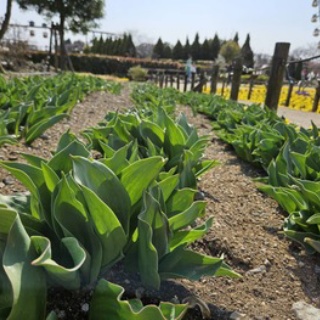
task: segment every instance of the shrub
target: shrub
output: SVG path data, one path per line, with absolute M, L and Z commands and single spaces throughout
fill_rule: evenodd
M 130 80 L 139 81 L 146 81 L 148 76 L 148 70 L 143 68 L 139 65 L 138 66 L 132 67 L 130 68 L 128 72 L 128 76 Z

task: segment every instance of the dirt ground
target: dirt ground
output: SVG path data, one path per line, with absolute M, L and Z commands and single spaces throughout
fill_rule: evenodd
M 291 309 L 294 302 L 301 300 L 320 308 L 319 274 L 320 264 L 319 256 L 308 256 L 302 249 L 286 239 L 281 233 L 281 227 L 285 215 L 275 201 L 258 191 L 252 179 L 264 173 L 238 159 L 232 149 L 217 139 L 212 132 L 210 122 L 202 116 L 193 117 L 188 108 L 180 107 L 179 111 L 187 113 L 189 121 L 199 128 L 200 134 L 210 134 L 212 138 L 205 155 L 208 158 L 218 160 L 222 163 L 202 177 L 199 186 L 207 203 L 207 217 L 214 216 L 215 223 L 207 235 L 200 241 L 193 245 L 193 249 L 214 256 L 224 255 L 226 262 L 236 271 L 242 275 L 242 279 L 235 279 L 206 277 L 196 282 L 184 280 L 164 283 L 160 293 L 148 292 L 142 293 L 152 301 L 152 295 L 171 300 L 180 301 L 186 297 L 193 296 L 208 304 L 211 312 L 210 319 L 232 319 L 237 314 L 239 319 L 249 319 L 264 320 L 271 319 L 284 320 L 295 319 Z M 42 139 L 37 139 L 30 148 L 21 143 L 17 146 L 5 146 L 0 149 L 0 159 L 13 161 L 21 159 L 19 152 L 28 152 L 44 157 L 49 157 L 51 151 L 55 149 L 58 140 L 62 133 L 69 129 L 76 134 L 88 126 L 94 125 L 104 117 L 108 111 L 122 109 L 130 107 L 129 91 L 127 84 L 120 97 L 102 92 L 93 93 L 75 108 L 69 120 L 65 120 L 46 132 Z M 131 278 L 119 269 L 112 269 L 107 279 L 118 281 L 126 287 L 129 297 L 139 286 L 139 281 L 133 277 Z M 0 193 L 9 193 L 23 191 L 23 187 L 5 171 L 0 168 Z M 200 319 L 199 312 L 192 310 L 187 319 Z M 80 319 L 78 316 L 69 319 Z
M 283 236 L 281 232 L 285 214 L 274 200 L 258 191 L 253 178 L 259 177 L 265 173 L 254 168 L 249 164 L 237 158 L 232 149 L 219 140 L 212 134 L 212 142 L 207 148 L 206 157 L 219 160 L 221 165 L 214 168 L 201 179 L 200 186 L 204 193 L 208 202 L 207 215 L 213 215 L 215 224 L 203 240 L 197 246 L 202 252 L 215 255 L 224 254 L 226 260 L 232 268 L 244 277 L 239 280 L 220 278 L 208 278 L 196 283 L 181 281 L 186 285 L 193 288 L 193 292 L 203 299 L 213 304 L 217 313 L 212 319 L 228 319 L 234 310 L 243 315 L 242 319 L 255 319 L 259 320 L 276 319 L 295 319 L 291 309 L 294 302 L 301 300 L 320 308 L 319 276 L 318 271 L 320 264 L 319 256 L 307 256 L 305 252 Z M 202 134 L 210 134 L 210 122 L 202 116 L 192 118 L 190 113 L 190 122 L 197 126 Z

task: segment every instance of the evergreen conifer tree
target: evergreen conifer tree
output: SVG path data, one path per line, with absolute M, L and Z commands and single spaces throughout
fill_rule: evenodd
M 215 34 L 214 39 L 211 41 L 210 46 L 210 59 L 214 60 L 217 59 L 218 56 L 221 48 L 221 45 L 220 40 L 217 34 Z
M 205 60 L 210 60 L 210 48 L 209 41 L 206 39 L 205 39 L 202 45 L 201 50 L 201 54 L 200 59 Z
M 199 40 L 199 35 L 200 34 L 196 33 L 195 38 L 191 46 L 191 53 L 192 57 L 194 60 L 198 60 L 200 58 L 201 54 L 201 46 Z
M 132 35 L 130 33 L 127 37 L 126 52 L 126 54 L 129 54 L 129 56 L 134 57 L 136 56 L 136 48 L 132 39 Z
M 118 40 L 116 39 L 114 39 L 112 43 L 112 46 L 111 55 L 117 55 L 118 53 Z
M 254 54 L 251 48 L 250 43 L 250 35 L 248 34 L 245 42 L 242 48 L 241 49 L 241 54 L 243 58 L 243 64 L 248 68 L 253 68 L 254 66 Z
M 162 41 L 161 37 L 160 37 L 157 42 L 153 49 L 153 56 L 157 58 L 163 58 L 164 45 Z
M 239 36 L 237 31 L 236 33 L 233 40 L 235 43 L 239 44 Z
M 129 55 L 127 54 L 128 46 L 128 37 L 126 33 L 125 33 L 123 37 L 122 39 L 121 37 L 121 41 L 119 47 L 119 55 L 124 56 Z
M 183 53 L 184 53 L 183 51 L 183 47 L 180 41 L 181 40 L 178 40 L 172 51 L 172 58 L 177 60 L 182 59 L 184 58 Z
M 109 55 L 113 55 L 114 53 L 114 48 L 115 44 L 114 46 L 115 43 L 114 39 L 111 38 L 110 41 L 108 51 L 109 51 Z
M 92 45 L 91 50 L 92 53 L 97 53 L 98 49 L 98 40 L 95 36 L 92 41 Z
M 186 59 L 184 60 L 188 59 L 188 57 L 191 53 L 191 48 L 190 43 L 188 38 L 187 36 L 185 45 L 183 49 L 185 49 L 182 51 L 184 51 L 183 55 L 183 59 Z
M 171 59 L 172 57 L 172 50 L 169 44 L 170 43 L 165 43 L 164 46 L 163 54 L 163 58 L 167 59 Z
M 107 56 L 108 55 L 112 54 L 111 53 L 112 47 L 112 41 L 113 41 L 111 37 L 108 37 L 106 40 L 105 48 Z
M 100 35 L 100 37 L 98 41 L 97 48 L 97 52 L 98 54 L 102 54 L 103 52 L 104 41 L 102 35 Z

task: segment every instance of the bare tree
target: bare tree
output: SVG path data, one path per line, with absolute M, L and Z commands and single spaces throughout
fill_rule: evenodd
M 7 0 L 7 3 L 5 16 L 2 25 L 1 23 L 0 34 L 0 41 L 1 41 L 8 28 L 11 16 L 12 4 L 12 0 Z M 3 69 L 1 62 L 0 65 L 0 73 L 5 73 L 4 67 Z
M 303 46 L 296 48 L 290 52 L 290 55 L 296 58 L 304 59 L 319 55 L 318 43 L 310 43 L 305 46 Z

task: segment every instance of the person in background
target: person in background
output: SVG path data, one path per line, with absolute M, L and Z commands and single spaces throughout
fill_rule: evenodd
M 187 78 L 187 82 L 190 82 L 191 81 L 192 65 L 192 59 L 191 55 L 189 55 L 187 60 L 186 63 L 185 70 Z

